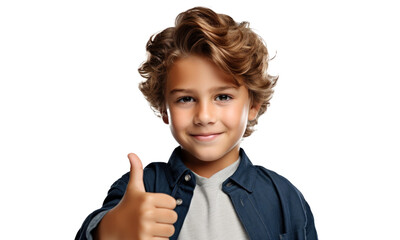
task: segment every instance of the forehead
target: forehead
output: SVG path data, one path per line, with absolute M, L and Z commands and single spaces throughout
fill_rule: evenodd
M 195 87 L 200 87 L 220 85 L 229 85 L 238 86 L 238 85 L 232 76 L 226 73 L 210 60 L 207 58 L 200 56 L 195 56 L 191 55 L 186 57 L 176 60 L 169 70 L 167 78 L 166 88 L 170 89 L 178 85 L 190 87 L 192 85 Z

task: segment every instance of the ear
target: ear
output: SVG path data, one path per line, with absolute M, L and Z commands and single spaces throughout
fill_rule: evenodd
M 169 122 L 168 115 L 166 111 L 163 111 L 162 114 L 162 119 L 165 124 L 169 124 Z
M 259 112 L 261 105 L 261 103 L 258 103 L 254 102 L 251 107 L 249 111 L 248 117 L 248 121 L 250 121 L 255 120 Z

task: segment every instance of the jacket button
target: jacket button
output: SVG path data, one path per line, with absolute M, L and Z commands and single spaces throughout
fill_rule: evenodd
M 178 206 L 182 204 L 183 202 L 183 200 L 179 198 L 180 199 L 176 199 L 176 205 Z
M 184 178 L 186 182 L 189 182 L 191 180 L 191 176 L 192 175 L 188 174 L 187 175 L 186 174 Z

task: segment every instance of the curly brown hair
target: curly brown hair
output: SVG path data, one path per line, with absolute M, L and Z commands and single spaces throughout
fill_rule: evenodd
M 180 58 L 193 54 L 203 56 L 209 59 L 225 72 L 232 76 L 234 82 L 238 85 L 242 84 L 247 87 L 251 101 L 261 106 L 256 118 L 248 123 L 243 137 L 247 137 L 254 131 L 253 127 L 257 124 L 258 118 L 266 111 L 273 93 L 273 88 L 276 84 L 278 77 L 268 74 L 269 53 L 261 37 L 251 30 L 248 22 L 237 23 L 228 15 L 216 13 L 210 9 L 201 7 L 195 7 L 179 14 L 176 19 L 174 27 L 167 28 L 161 32 L 152 36 L 147 43 L 146 48 L 149 58 L 138 68 L 139 74 L 147 80 L 139 84 L 139 88 L 155 113 L 160 117 L 166 112 L 165 105 L 165 84 L 169 70 L 175 61 Z

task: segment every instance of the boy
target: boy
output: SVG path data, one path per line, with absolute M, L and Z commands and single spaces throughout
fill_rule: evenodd
M 284 178 L 262 167 L 252 165 L 240 144 L 241 139 L 251 134 L 259 116 L 266 112 L 277 78 L 267 74 L 268 52 L 260 37 L 251 30 L 246 22 L 237 23 L 230 17 L 205 8 L 193 8 L 178 15 L 175 27 L 168 28 L 150 39 L 147 45 L 148 59 L 138 70 L 146 80 L 139 87 L 154 110 L 170 128 L 180 146 L 175 149 L 167 163 L 152 163 L 143 170 L 140 159 L 134 154 L 128 154 L 131 170 L 112 185 L 102 207 L 87 217 L 75 239 L 248 239 L 271 239 L 316 240 L 317 236 L 311 211 L 300 192 Z

